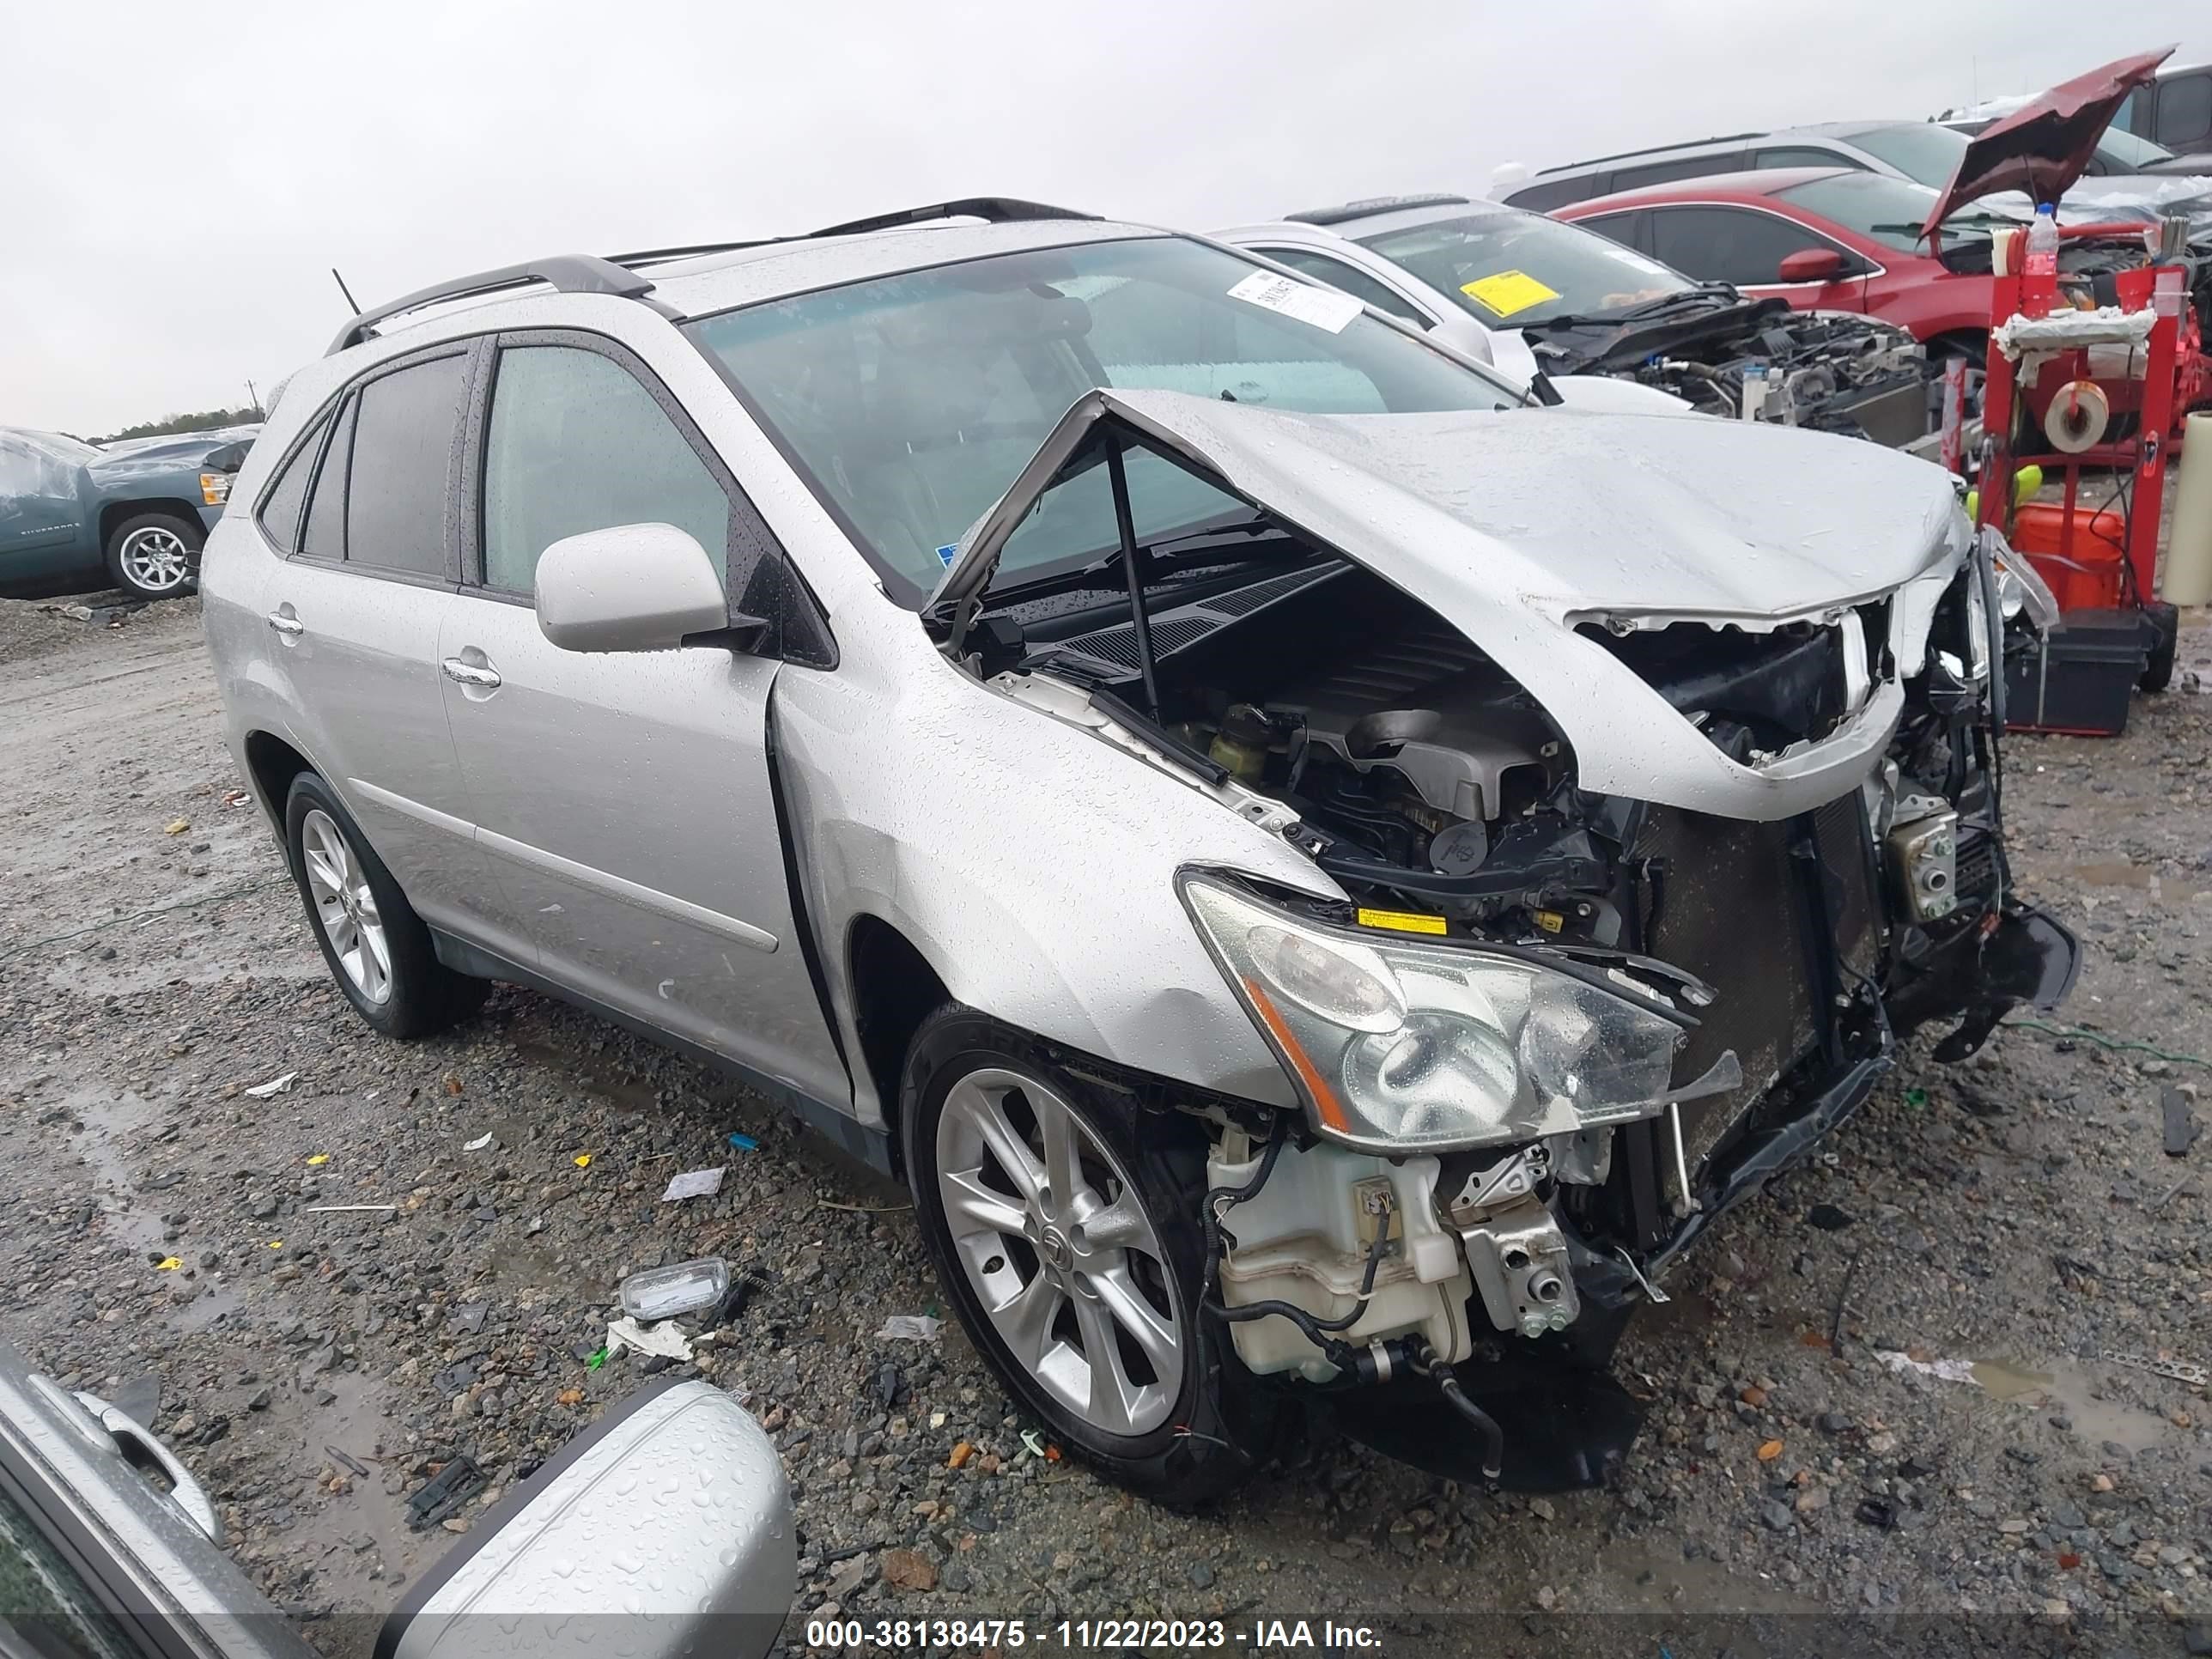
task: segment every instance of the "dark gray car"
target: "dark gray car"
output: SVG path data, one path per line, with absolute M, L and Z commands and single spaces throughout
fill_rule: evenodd
M 148 599 L 188 592 L 197 580 L 200 549 L 227 502 L 229 484 L 258 427 L 166 436 L 120 449 L 102 450 L 61 434 L 0 427 L 0 595 L 22 599 L 112 586 Z

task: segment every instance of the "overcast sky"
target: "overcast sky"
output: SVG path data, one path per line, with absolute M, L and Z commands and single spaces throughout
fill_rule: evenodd
M 1776 0 L 1488 0 L 1358 5 L 1341 0 L 1103 0 L 1100 4 L 893 0 L 783 5 L 556 0 L 193 5 L 11 0 L 7 93 L 0 100 L 0 423 L 99 433 L 176 410 L 240 403 L 320 351 L 345 315 L 328 269 L 337 264 L 364 305 L 457 273 L 549 252 L 618 249 L 793 231 L 884 208 L 980 193 L 1017 194 L 1149 222 L 1209 228 L 1360 195 L 1486 187 L 1498 162 L 1553 163 L 1605 151 L 1791 121 L 1925 114 L 1973 94 L 2033 90 L 2126 52 L 2179 40 L 2185 57 L 2212 57 L 2212 9 L 2198 0 L 2087 8 L 2073 0 L 1833 1 L 1809 10 Z

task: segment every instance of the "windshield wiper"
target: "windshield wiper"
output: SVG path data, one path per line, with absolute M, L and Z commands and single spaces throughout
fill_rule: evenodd
M 1706 301 L 1720 299 L 1733 302 L 1740 297 L 1735 286 L 1723 282 L 1705 282 L 1689 289 L 1679 290 L 1629 306 L 1592 313 L 1560 313 L 1547 319 L 1542 325 L 1548 328 L 1575 327 L 1609 327 L 1658 315 L 1694 301 Z

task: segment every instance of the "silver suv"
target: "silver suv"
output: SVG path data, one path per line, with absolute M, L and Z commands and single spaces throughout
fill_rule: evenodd
M 1562 407 L 1344 295 L 1206 240 L 996 199 L 948 204 L 770 243 L 547 261 L 442 285 L 359 318 L 286 388 L 204 557 L 206 619 L 235 752 L 275 824 L 332 975 L 365 1020 L 403 1039 L 465 1018 L 494 978 L 551 991 L 738 1074 L 914 1190 L 918 1227 L 972 1339 L 1053 1434 L 1142 1492 L 1188 1503 L 1238 1480 L 1312 1404 L 1427 1467 L 1541 1486 L 1598 1478 L 1635 1425 L 1606 1362 L 1645 1287 L 1708 1223 L 1857 1106 L 1914 1024 L 1954 1017 L 1944 1057 L 1968 1054 L 2015 1000 L 2063 994 L 2073 943 L 2010 894 L 1998 821 L 1994 703 L 2013 582 L 1938 471 L 1870 445 L 1750 424 Z

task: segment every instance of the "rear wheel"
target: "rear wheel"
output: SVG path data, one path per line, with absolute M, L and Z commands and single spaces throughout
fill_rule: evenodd
M 1205 1258 L 1198 1209 L 1203 1187 L 1205 1144 L 1195 1127 L 1168 1113 L 1146 1115 L 1139 1134 L 1135 1105 L 1066 1072 L 1036 1039 L 957 1005 L 931 1014 L 915 1036 L 903 1076 L 901 1106 L 906 1165 L 926 1245 L 969 1335 L 1024 1406 L 1044 1421 L 1058 1441 L 1133 1491 L 1172 1505 L 1195 1505 L 1240 1482 L 1272 1445 L 1275 1402 L 1261 1396 L 1198 1313 Z
M 204 533 L 199 525 L 168 514 L 143 514 L 122 521 L 110 532 L 106 554 L 109 573 L 117 586 L 137 597 L 152 599 L 172 597 L 190 590 L 196 581 Z
M 286 850 L 311 926 L 335 982 L 363 1019 L 385 1035 L 403 1039 L 434 1035 L 480 1007 L 489 988 L 487 981 L 456 973 L 438 963 L 428 930 L 324 779 L 305 771 L 294 780 L 286 800 Z

